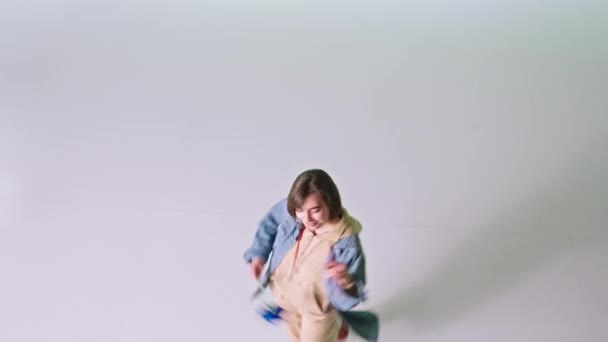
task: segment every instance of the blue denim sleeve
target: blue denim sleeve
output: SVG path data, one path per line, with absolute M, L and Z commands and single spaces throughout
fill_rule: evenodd
M 339 311 L 348 311 L 366 300 L 366 294 L 365 290 L 366 282 L 366 260 L 360 243 L 356 237 L 355 247 L 344 249 L 342 253 L 334 256 L 336 262 L 347 265 L 347 271 L 353 279 L 355 288 L 354 295 L 347 292 L 332 279 L 325 279 L 325 285 L 332 305 Z
M 251 245 L 244 254 L 244 258 L 247 263 L 250 263 L 254 257 L 259 257 L 265 262 L 267 261 L 272 249 L 273 244 L 277 234 L 277 230 L 283 218 L 286 211 L 286 199 L 282 199 L 275 204 L 262 218 L 259 222 L 257 230 L 255 234 Z

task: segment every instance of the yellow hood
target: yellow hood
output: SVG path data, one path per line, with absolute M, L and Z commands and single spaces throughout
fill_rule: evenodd
M 360 222 L 349 214 L 346 209 L 343 209 L 343 216 L 341 220 L 335 223 L 330 224 L 326 227 L 320 229 L 325 232 L 319 234 L 320 237 L 333 243 L 337 242 L 340 238 L 348 236 L 353 235 L 359 234 L 362 230 L 362 226 Z

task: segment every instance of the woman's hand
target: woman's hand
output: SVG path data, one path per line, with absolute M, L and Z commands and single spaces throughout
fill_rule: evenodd
M 250 272 L 252 276 L 255 280 L 259 280 L 260 277 L 262 273 L 264 267 L 264 263 L 261 258 L 257 257 L 254 257 L 250 265 Z
M 354 282 L 351 276 L 346 272 L 347 268 L 345 264 L 340 264 L 334 261 L 330 261 L 327 266 L 327 269 L 325 274 L 326 278 L 332 278 L 340 286 L 345 290 L 349 291 L 354 289 Z

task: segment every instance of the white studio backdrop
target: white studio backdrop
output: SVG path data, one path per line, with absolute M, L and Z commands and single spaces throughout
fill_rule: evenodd
M 598 1 L 335 2 L 264 2 L 4 1 L 0 5 L 0 342 L 101 342 L 286 341 L 285 332 L 257 318 L 247 298 L 255 288 L 242 259 L 260 217 L 276 200 L 285 196 L 294 177 L 306 168 L 324 168 L 335 178 L 348 210 L 365 224 L 362 236 L 368 259 L 370 300 L 362 307 L 376 310 L 382 317 L 382 341 L 608 341 L 608 206 L 608 6 Z

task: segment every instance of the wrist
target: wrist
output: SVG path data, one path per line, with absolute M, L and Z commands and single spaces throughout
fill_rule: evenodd
M 342 288 L 345 290 L 351 290 L 355 288 L 356 283 L 353 278 L 349 275 L 347 275 L 342 283 Z

